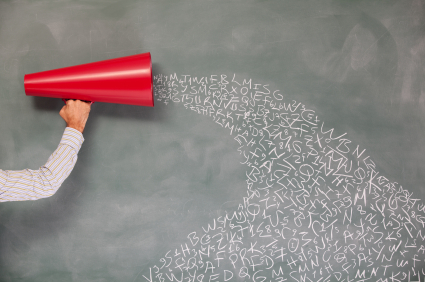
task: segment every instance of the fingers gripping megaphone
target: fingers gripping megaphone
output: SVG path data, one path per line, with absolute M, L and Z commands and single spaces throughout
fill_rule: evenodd
M 36 96 L 67 99 L 75 99 L 94 102 L 100 102 L 147 106 L 154 107 L 152 76 L 152 65 L 150 53 L 144 53 L 135 55 L 63 68 L 30 74 L 25 75 L 24 82 L 25 92 L 27 96 Z

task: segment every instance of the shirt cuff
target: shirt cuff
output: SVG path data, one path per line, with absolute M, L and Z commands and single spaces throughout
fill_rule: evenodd
M 75 149 L 77 153 L 78 153 L 84 141 L 84 137 L 83 137 L 82 133 L 75 129 L 74 128 L 66 127 L 61 140 L 59 144 L 63 144 L 68 145 Z

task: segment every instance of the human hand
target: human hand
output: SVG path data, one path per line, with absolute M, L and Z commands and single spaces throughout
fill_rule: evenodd
M 91 106 L 91 103 L 78 100 L 70 100 L 72 99 L 66 101 L 66 105 L 62 107 L 59 114 L 66 122 L 67 126 L 75 129 L 83 133 L 89 114 Z

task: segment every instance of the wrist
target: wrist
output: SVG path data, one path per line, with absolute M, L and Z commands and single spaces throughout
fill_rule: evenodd
M 82 133 L 83 133 L 84 129 L 84 126 L 79 125 L 75 124 L 67 124 L 67 127 L 69 127 L 77 130 Z

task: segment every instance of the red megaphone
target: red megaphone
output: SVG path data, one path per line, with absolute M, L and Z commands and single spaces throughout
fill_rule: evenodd
M 101 102 L 125 104 L 154 107 L 152 80 L 152 66 L 150 53 L 145 53 L 136 55 L 96 62 L 25 75 L 24 81 L 25 91 L 26 95 L 58 98 L 67 99 L 75 99 L 96 102 Z

